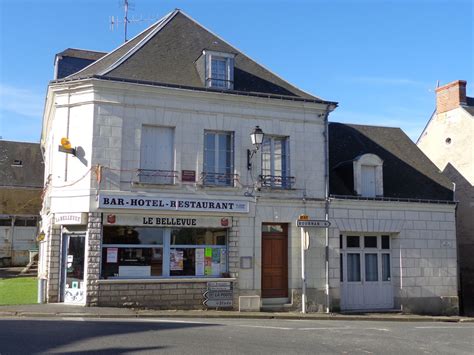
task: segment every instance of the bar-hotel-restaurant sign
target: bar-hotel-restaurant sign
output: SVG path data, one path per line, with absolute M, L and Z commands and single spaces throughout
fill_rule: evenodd
M 152 198 L 139 196 L 117 195 L 99 195 L 99 208 L 108 209 L 136 209 L 159 210 L 209 212 L 220 212 L 245 213 L 249 212 L 249 201 L 233 200 L 204 199 L 170 198 Z

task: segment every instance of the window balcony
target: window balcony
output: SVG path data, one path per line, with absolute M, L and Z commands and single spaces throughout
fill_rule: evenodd
M 162 170 L 142 169 L 138 169 L 137 173 L 138 181 L 139 183 L 152 184 L 175 184 L 176 180 L 178 177 L 178 172 L 173 170 Z
M 204 186 L 221 186 L 234 187 L 239 178 L 238 174 L 217 173 L 207 172 L 202 172 L 200 180 Z
M 259 182 L 262 188 L 283 189 L 290 189 L 294 186 L 295 182 L 295 177 L 291 176 L 284 176 L 264 175 L 259 175 Z

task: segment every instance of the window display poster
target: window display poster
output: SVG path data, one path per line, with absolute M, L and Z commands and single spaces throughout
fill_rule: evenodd
M 170 270 L 178 271 L 182 271 L 184 267 L 183 256 L 184 252 L 181 250 L 171 249 L 170 252 Z
M 219 276 L 220 274 L 220 250 L 218 249 L 213 249 L 212 252 L 212 275 L 215 276 Z
M 202 276 L 206 273 L 204 273 L 205 253 L 205 249 L 203 248 L 199 248 L 195 249 L 195 272 L 196 276 Z
M 107 263 L 117 263 L 118 259 L 118 248 L 107 248 Z
M 212 274 L 212 248 L 205 248 L 205 258 L 204 263 L 205 261 L 204 268 L 204 274 L 207 276 L 211 276 Z

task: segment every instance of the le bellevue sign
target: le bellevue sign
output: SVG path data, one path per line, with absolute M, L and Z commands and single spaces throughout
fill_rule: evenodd
M 172 198 L 150 198 L 138 196 L 116 195 L 99 195 L 99 202 L 98 207 L 105 209 L 136 209 L 157 210 L 180 211 L 186 212 L 190 211 L 199 212 L 218 212 L 245 213 L 249 212 L 249 201 L 232 200 L 202 199 Z
M 232 225 L 232 218 L 226 216 L 224 217 L 211 217 L 189 216 L 152 216 L 142 215 L 120 214 L 104 214 L 103 224 L 111 226 L 120 226 L 124 225 L 129 226 L 145 226 L 168 227 L 195 228 L 230 228 Z

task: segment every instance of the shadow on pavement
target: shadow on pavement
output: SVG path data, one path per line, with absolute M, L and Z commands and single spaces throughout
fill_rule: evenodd
M 85 354 L 89 353 L 118 354 L 129 353 L 135 351 L 145 351 L 152 352 L 169 347 L 164 343 L 165 335 L 152 337 L 152 344 L 145 344 L 142 340 L 149 337 L 149 332 L 157 332 L 178 329 L 213 326 L 213 324 L 171 323 L 165 322 L 161 323 L 143 322 L 79 321 L 66 321 L 62 320 L 54 321 L 25 320 L 0 320 L 0 350 L 1 354 L 11 354 L 26 353 L 30 354 L 49 353 Z M 142 338 L 139 333 L 147 333 Z M 139 345 L 133 348 L 134 344 Z M 111 336 L 114 338 L 106 338 Z

